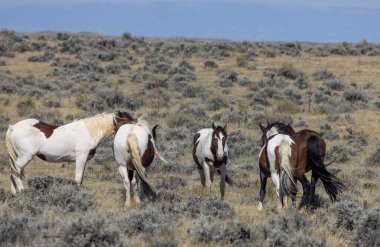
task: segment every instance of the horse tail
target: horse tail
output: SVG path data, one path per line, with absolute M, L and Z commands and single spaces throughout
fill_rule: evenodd
M 291 197 L 293 200 L 294 194 L 294 188 L 296 188 L 296 182 L 294 178 L 292 169 L 290 161 L 291 151 L 291 146 L 292 142 L 286 139 L 282 139 L 279 146 L 280 166 L 280 187 L 284 195 Z
M 327 170 L 324 163 L 321 155 L 320 154 L 320 143 L 317 137 L 313 136 L 308 139 L 307 146 L 308 165 L 312 168 L 312 172 L 316 174 L 321 180 L 324 186 L 326 193 L 330 196 L 331 201 L 335 201 L 338 194 L 342 192 L 342 190 L 346 188 L 344 184 L 334 175 Z
M 11 164 L 11 177 L 10 175 L 11 181 L 11 192 L 14 194 L 19 191 L 20 191 L 24 188 L 21 180 L 24 176 L 23 170 L 20 169 L 16 164 L 17 158 L 18 160 L 18 156 L 16 153 L 12 143 L 12 134 L 13 130 L 12 126 L 9 126 L 5 137 L 5 141 L 8 154 L 10 158 Z
M 225 182 L 231 186 L 233 186 L 235 183 L 235 181 L 227 174 L 226 173 Z M 220 170 L 216 171 L 220 174 L 221 174 Z
M 146 174 L 144 168 L 142 164 L 139 147 L 138 146 L 138 142 L 137 138 L 135 134 L 130 134 L 127 139 L 127 143 L 132 155 L 132 163 L 137 172 L 138 175 L 141 181 L 141 189 L 144 196 L 151 197 L 156 197 L 156 193 L 153 186 L 150 184 L 146 176 Z

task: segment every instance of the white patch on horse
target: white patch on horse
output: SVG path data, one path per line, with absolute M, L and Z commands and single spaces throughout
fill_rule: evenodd
M 295 144 L 294 143 L 290 136 L 282 134 L 278 134 L 268 141 L 267 148 L 268 159 L 270 164 L 270 168 L 271 172 L 278 172 L 275 168 L 275 162 L 276 158 L 275 149 L 280 146 L 281 142 L 283 141 L 287 141 L 289 145 Z
M 272 128 L 267 131 L 266 136 L 267 139 L 274 135 L 279 134 L 278 131 L 277 127 L 273 126 Z
M 217 136 L 217 140 L 218 148 L 216 154 L 218 160 L 222 160 L 224 156 L 223 141 L 222 142 L 224 135 L 220 132 L 215 136 Z

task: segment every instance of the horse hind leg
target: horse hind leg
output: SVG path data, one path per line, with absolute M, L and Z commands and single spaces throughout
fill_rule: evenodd
M 123 179 L 123 184 L 126 190 L 126 198 L 124 203 L 124 207 L 127 208 L 131 207 L 131 189 L 129 175 L 130 171 L 128 171 L 126 167 L 122 166 L 119 166 L 119 172 Z M 132 173 L 133 175 L 133 170 Z
M 138 191 L 138 185 L 137 181 L 136 176 L 134 176 L 131 182 L 133 193 L 133 197 L 135 205 L 135 207 L 138 207 L 140 204 L 140 199 Z
M 260 183 L 261 181 L 260 197 L 259 202 L 258 209 L 260 212 L 263 208 L 263 202 L 266 194 L 266 190 L 267 178 L 268 178 L 261 170 L 260 172 Z
M 302 185 L 303 189 L 303 194 L 301 202 L 299 208 L 300 209 L 304 206 L 308 206 L 308 202 L 309 196 L 310 185 L 304 173 L 301 178 L 302 179 L 299 179 Z
M 23 190 L 24 188 L 22 181 L 24 178 L 24 168 L 30 161 L 33 157 L 27 156 L 21 156 L 23 157 L 18 157 L 16 162 L 15 163 L 12 159 L 11 163 L 12 161 L 11 177 L 10 175 L 11 181 L 11 192 L 14 194 Z
M 278 173 L 276 172 L 272 172 L 271 175 L 272 180 L 274 185 L 275 185 L 276 189 L 276 193 L 279 199 L 278 204 L 278 210 L 281 210 L 283 207 L 283 202 L 282 197 L 283 199 L 283 194 L 279 193 L 281 192 L 280 187 L 280 178 Z

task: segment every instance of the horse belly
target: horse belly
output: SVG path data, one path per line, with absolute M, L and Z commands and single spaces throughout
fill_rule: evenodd
M 51 143 L 53 142 L 49 141 L 42 146 L 37 154 L 38 157 L 49 162 L 70 162 L 75 161 L 75 151 L 73 147 L 71 147 L 70 143 L 57 142 Z

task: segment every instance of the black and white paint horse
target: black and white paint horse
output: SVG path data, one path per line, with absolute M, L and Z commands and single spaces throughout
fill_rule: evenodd
M 220 187 L 221 199 L 224 200 L 225 190 L 225 183 L 232 185 L 233 181 L 227 174 L 228 158 L 228 152 L 227 137 L 226 124 L 224 127 L 220 126 L 216 127 L 213 122 L 212 128 L 207 128 L 199 130 L 195 135 L 193 141 L 193 158 L 198 170 L 200 177 L 202 186 L 206 186 L 209 192 L 211 193 L 211 185 L 213 181 L 214 175 L 216 171 L 221 174 Z

